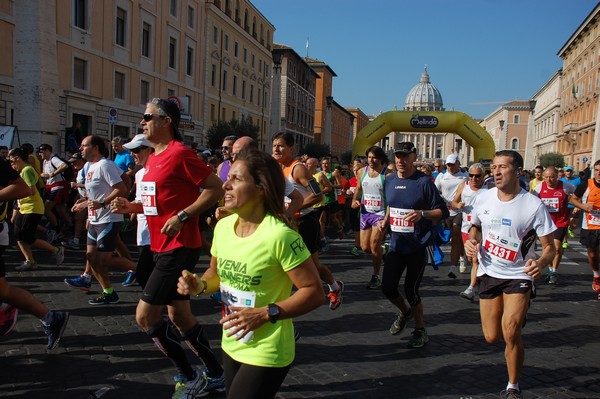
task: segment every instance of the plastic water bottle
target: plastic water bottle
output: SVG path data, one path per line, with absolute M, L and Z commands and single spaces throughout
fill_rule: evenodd
M 109 387 L 103 387 L 94 392 L 89 395 L 88 399 L 98 399 L 104 396 L 111 388 Z

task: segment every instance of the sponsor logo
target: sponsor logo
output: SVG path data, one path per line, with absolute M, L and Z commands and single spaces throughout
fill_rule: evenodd
M 426 128 L 437 127 L 438 123 L 438 119 L 434 116 L 421 116 L 417 114 L 414 114 L 410 121 L 410 125 L 414 128 Z
M 490 224 L 502 224 L 502 219 L 498 218 L 491 218 L 490 220 Z
M 398 189 L 406 189 L 406 186 L 396 186 L 393 188 Z
M 511 223 L 511 219 L 502 218 L 502 225 L 509 226 L 511 226 L 512 222 Z
M 529 283 L 527 282 L 521 282 L 520 284 L 520 288 L 527 288 L 529 287 Z

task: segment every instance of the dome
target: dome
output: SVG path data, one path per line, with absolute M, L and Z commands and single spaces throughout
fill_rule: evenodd
M 407 96 L 405 101 L 404 110 L 413 111 L 444 111 L 442 97 L 438 89 L 434 85 L 430 83 L 430 79 L 427 70 L 426 66 L 419 83 L 413 87 Z

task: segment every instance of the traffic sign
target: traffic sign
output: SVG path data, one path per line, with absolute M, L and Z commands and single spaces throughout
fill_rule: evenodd
M 113 108 L 112 107 L 109 111 L 109 115 L 108 120 L 109 124 L 116 124 L 117 122 L 118 117 L 118 113 L 117 109 Z
M 584 163 L 587 163 L 588 162 L 588 158 L 586 157 L 584 157 L 583 160 Z

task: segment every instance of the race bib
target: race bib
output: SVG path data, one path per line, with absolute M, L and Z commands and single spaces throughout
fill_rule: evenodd
M 600 210 L 592 210 L 592 211 L 588 213 L 587 223 L 590 225 L 599 226 L 600 226 Z
M 291 199 L 289 197 L 285 196 L 284 199 L 284 208 L 286 211 L 289 207 L 291 203 Z
M 381 195 L 377 194 L 368 194 L 364 194 L 363 204 L 367 212 L 371 213 L 375 213 L 381 210 L 382 204 L 382 200 Z
M 414 222 L 405 220 L 407 214 L 413 210 L 409 209 L 394 208 L 390 207 L 390 227 L 393 232 L 404 233 L 414 233 Z
M 553 197 L 551 198 L 542 198 L 542 201 L 545 205 L 548 211 L 548 212 L 553 213 L 559 212 L 559 198 Z
M 220 289 L 222 305 L 222 315 L 225 316 L 232 313 L 229 307 L 250 307 L 254 308 L 256 303 L 256 293 L 235 289 L 222 283 L 220 285 Z M 247 343 L 251 341 L 255 331 L 251 331 L 239 342 Z M 242 334 L 241 332 L 237 332 L 236 337 Z
M 91 222 L 96 222 L 97 220 L 97 210 L 90 207 L 88 207 L 88 220 Z
M 141 202 L 143 206 L 143 211 L 144 215 L 154 216 L 158 215 L 156 199 L 156 182 L 141 182 Z
M 490 256 L 495 258 L 503 265 L 507 265 L 515 261 L 517 257 L 520 246 L 520 241 L 490 234 L 485 238 L 483 246 Z

